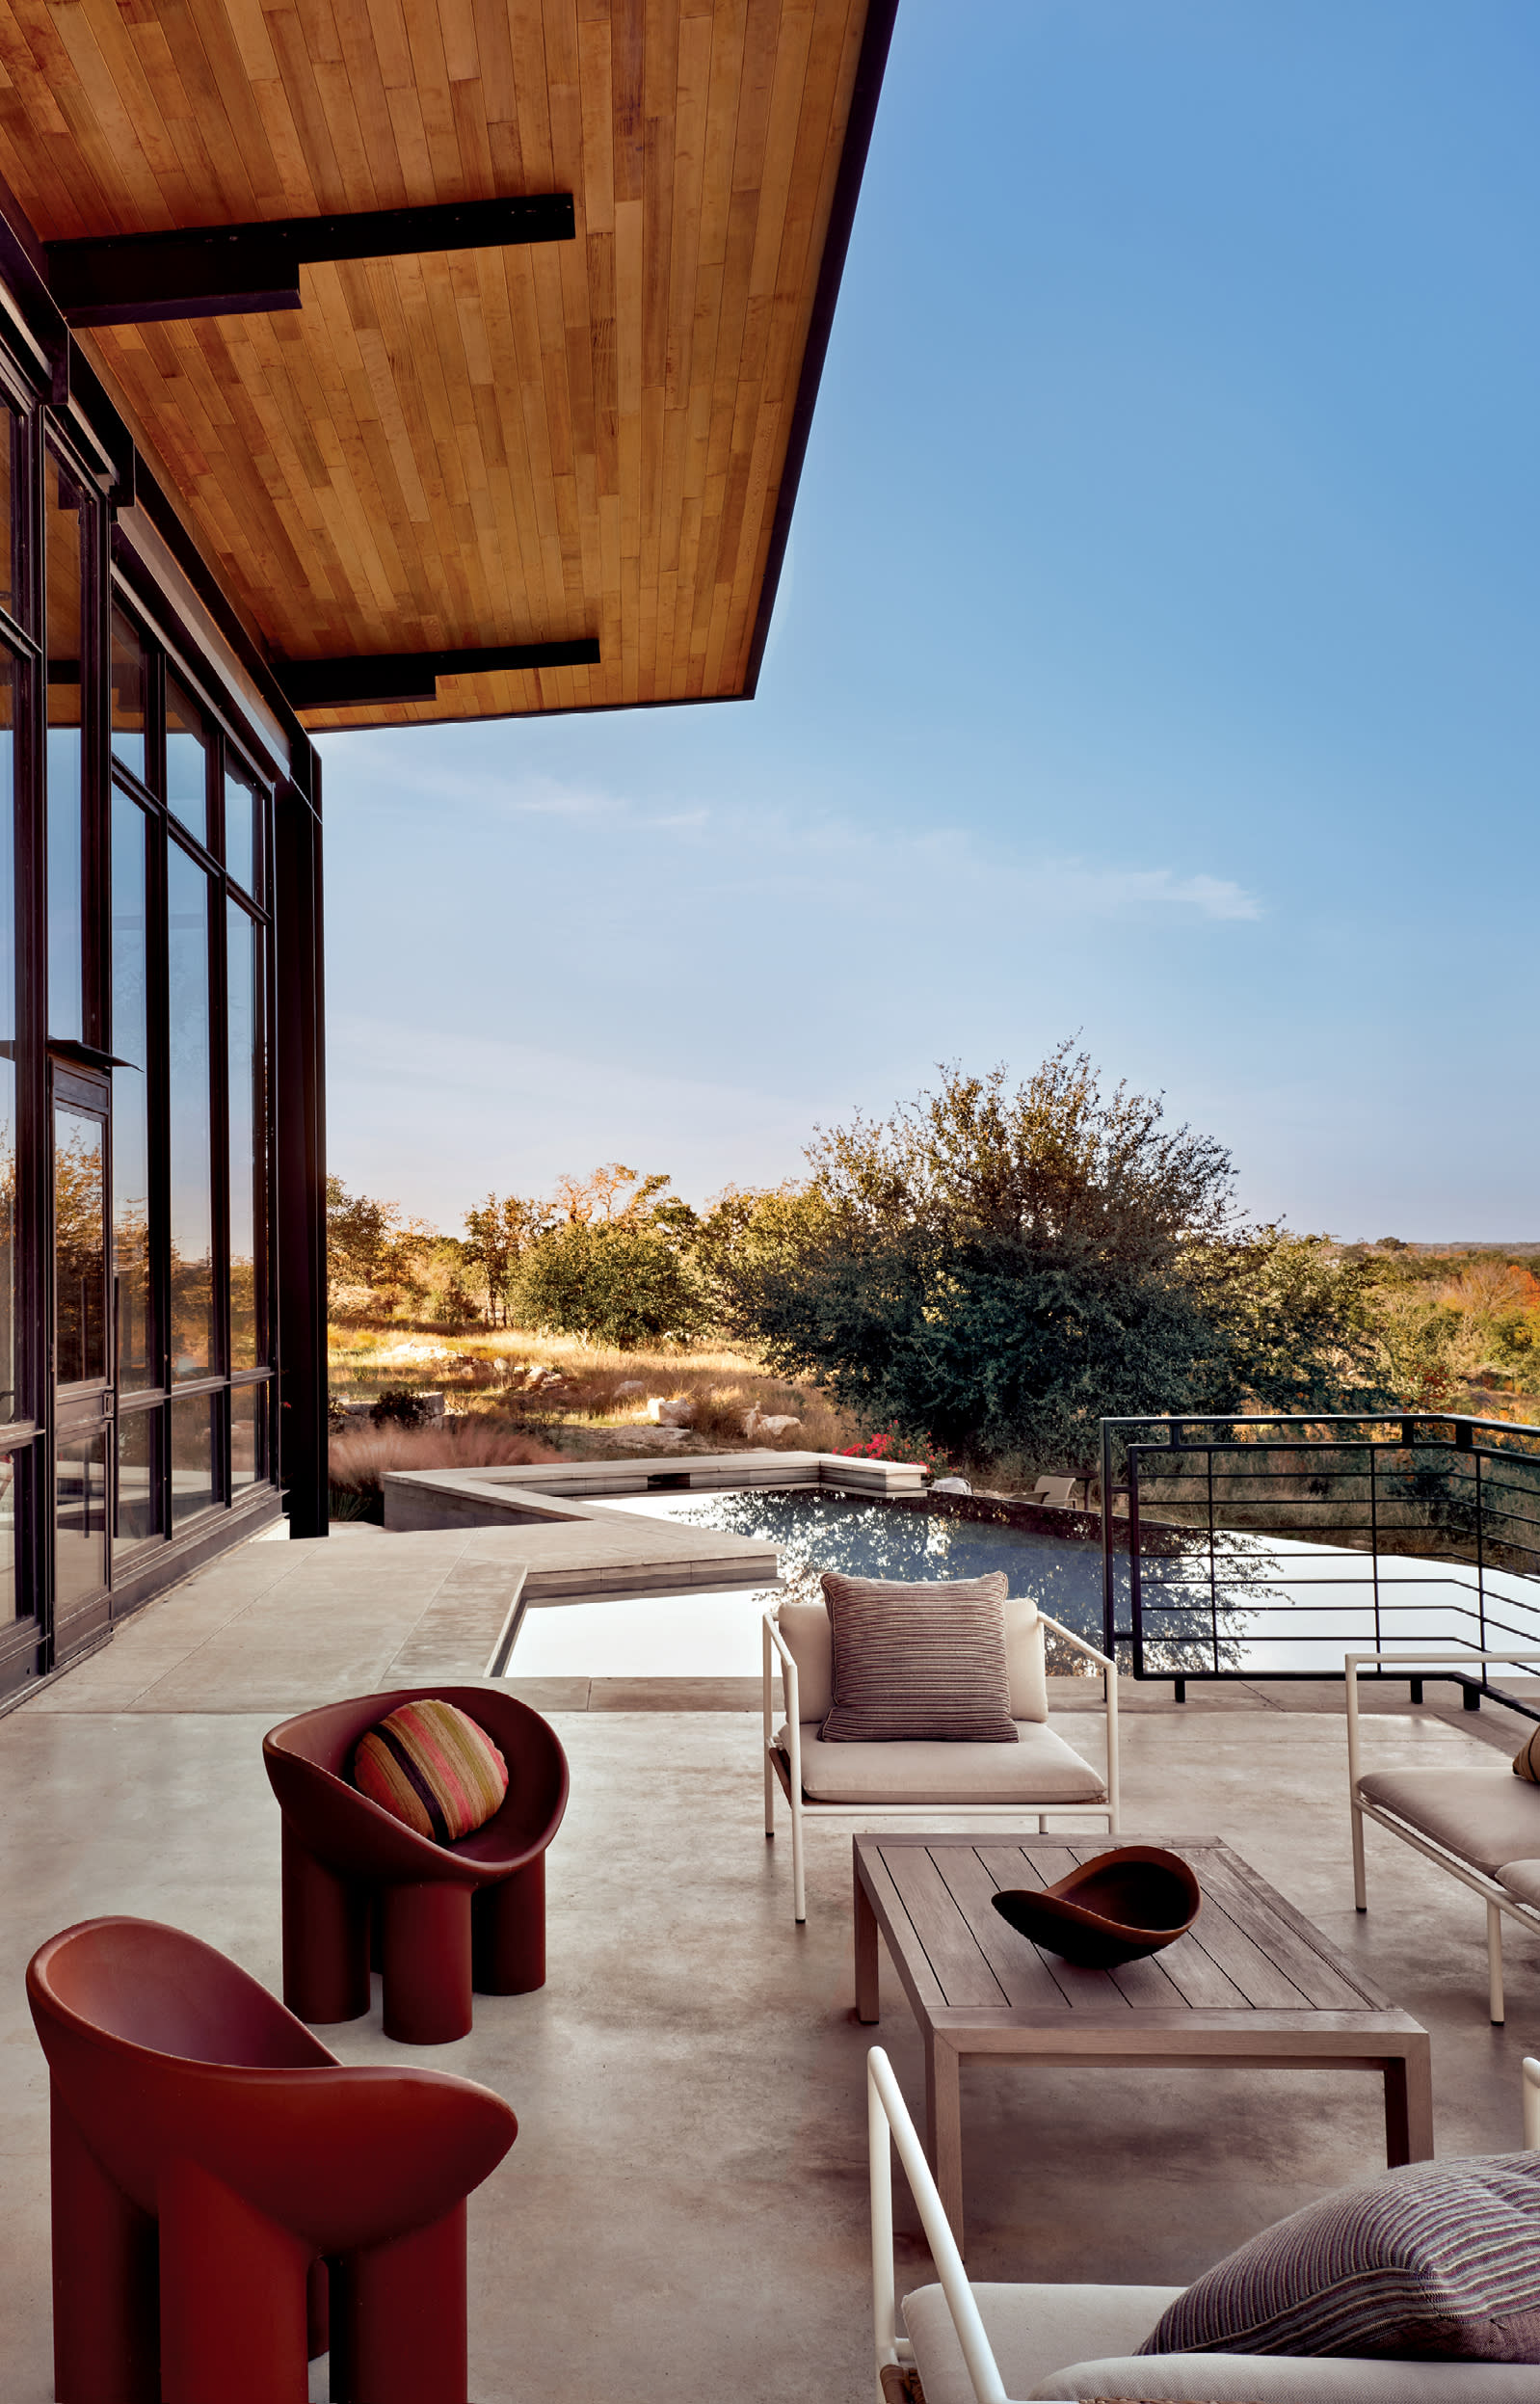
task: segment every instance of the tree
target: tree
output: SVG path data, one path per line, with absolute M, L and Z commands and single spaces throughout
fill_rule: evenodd
M 486 1287 L 488 1320 L 491 1324 L 508 1323 L 508 1302 L 520 1254 L 551 1224 L 552 1206 L 512 1195 L 500 1198 L 490 1191 L 484 1203 L 466 1213 L 461 1257 Z
M 1120 1086 L 1105 1094 L 1090 1060 L 1063 1044 L 1015 1091 L 1001 1068 L 981 1079 L 944 1068 L 939 1087 L 882 1121 L 818 1133 L 806 1186 L 757 1199 L 733 1242 L 711 1257 L 736 1332 L 757 1337 L 777 1369 L 817 1377 L 870 1421 L 921 1431 L 965 1456 L 1018 1450 L 1087 1469 L 1095 1462 L 1101 1417 L 1236 1408 L 1247 1395 L 1275 1407 L 1280 1388 L 1310 1397 L 1374 1391 L 1360 1286 L 1305 1241 L 1237 1221 L 1229 1153 L 1214 1139 L 1164 1125 L 1161 1102 Z
M 514 1291 L 514 1305 L 519 1324 L 547 1332 L 576 1335 L 589 1342 L 627 1349 L 654 1341 L 686 1342 L 701 1332 L 706 1319 L 700 1294 L 679 1253 L 661 1232 L 647 1226 L 592 1224 L 575 1220 L 550 1230 L 521 1259 Z

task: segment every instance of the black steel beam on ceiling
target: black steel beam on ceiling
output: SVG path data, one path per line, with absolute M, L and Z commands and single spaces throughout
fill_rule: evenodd
M 50 241 L 42 246 L 51 296 L 70 327 L 106 326 L 300 307 L 301 266 L 574 239 L 574 204 L 571 193 L 550 194 L 125 235 Z
M 598 639 L 586 637 L 526 644 L 274 662 L 273 671 L 291 708 L 299 710 L 436 700 L 439 677 L 600 664 Z

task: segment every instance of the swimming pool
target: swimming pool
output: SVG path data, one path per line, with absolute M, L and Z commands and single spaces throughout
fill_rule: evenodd
M 606 1498 L 606 1508 L 664 1516 L 723 1533 L 758 1537 L 780 1546 L 783 1583 L 795 1594 L 813 1595 L 822 1571 L 898 1581 L 957 1580 L 1002 1569 L 1012 1595 L 1029 1595 L 1050 1616 L 1099 1646 L 1102 1624 L 1102 1561 L 1100 1543 L 936 1514 L 817 1487 Z

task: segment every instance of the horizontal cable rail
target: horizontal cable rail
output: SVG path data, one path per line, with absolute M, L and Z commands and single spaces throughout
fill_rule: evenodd
M 1102 1421 L 1103 1560 L 1104 1645 L 1140 1678 L 1238 1679 L 1341 1676 L 1345 1652 L 1493 1651 L 1505 1643 L 1540 1647 L 1540 1429 L 1453 1415 L 1402 1414 L 1125 1419 Z M 1473 1663 L 1465 1699 L 1474 1705 L 1484 1692 L 1535 1719 L 1540 1713 L 1489 1686 L 1483 1665 Z

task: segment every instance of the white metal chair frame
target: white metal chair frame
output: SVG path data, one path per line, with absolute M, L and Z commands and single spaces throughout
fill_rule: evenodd
M 1493 2025 L 1505 2021 L 1501 1948 L 1501 1916 L 1504 1911 L 1533 1930 L 1540 1930 L 1540 1910 L 1509 1893 L 1495 1879 L 1457 1856 L 1382 1804 L 1362 1797 L 1358 1672 L 1365 1666 L 1393 1665 L 1400 1674 L 1491 1663 L 1515 1667 L 1540 1663 L 1540 1651 L 1465 1652 L 1422 1656 L 1400 1653 L 1351 1654 L 1344 1657 L 1347 1749 L 1355 1909 L 1367 1911 L 1367 1882 L 1363 1821 L 1371 1818 L 1481 1897 L 1485 1903 L 1489 1981 L 1489 2015 Z
M 895 2149 L 918 2210 L 924 2234 L 978 2404 L 1011 2404 L 924 2150 L 885 2050 L 874 2046 L 867 2056 L 868 2131 L 875 2380 L 879 2404 L 886 2404 L 885 2368 L 910 2369 L 914 2364 L 913 2345 L 900 2325 L 894 2272 L 891 2154 Z M 1540 2150 L 1540 2061 L 1528 2056 L 1523 2060 L 1523 2143 L 1527 2150 Z
M 1050 1802 L 1040 1806 L 1030 1802 L 996 1804 L 966 1800 L 953 1803 L 868 1803 L 810 1801 L 802 1791 L 802 1750 L 797 1665 L 771 1608 L 764 1614 L 762 1645 L 765 1834 L 768 1841 L 775 1837 L 775 1797 L 778 1784 L 786 1797 L 791 1820 L 795 1920 L 806 1921 L 804 1825 L 805 1817 L 933 1820 L 939 1814 L 981 1820 L 991 1826 L 1019 1824 L 1024 1813 L 1036 1812 L 1039 1833 L 1047 1832 L 1049 1813 L 1071 1813 L 1104 1821 L 1109 1835 L 1119 1832 L 1118 1670 L 1114 1661 L 1048 1615 L 1039 1613 L 1039 1622 L 1102 1669 L 1107 1758 L 1105 1802 Z M 775 1743 L 773 1689 L 775 1656 L 779 1656 L 784 1686 L 787 1753 Z

